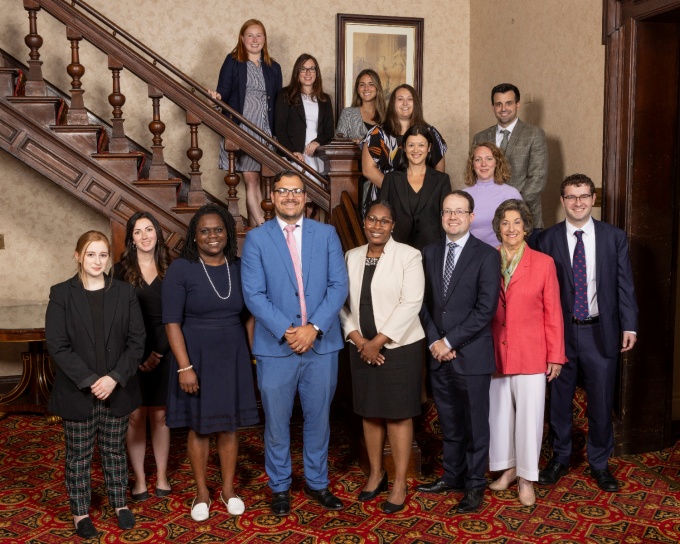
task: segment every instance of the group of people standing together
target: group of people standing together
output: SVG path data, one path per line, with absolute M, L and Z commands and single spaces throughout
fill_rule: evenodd
M 619 352 L 631 349 L 636 341 L 637 309 L 625 233 L 591 217 L 596 195 L 592 179 L 577 173 L 561 183 L 561 201 L 567 220 L 542 231 L 540 197 L 548 167 L 543 131 L 519 120 L 519 89 L 506 83 L 492 89 L 491 102 L 498 124 L 475 136 L 465 173 L 465 190 L 453 190 L 444 168 L 446 145 L 440 134 L 424 121 L 419 96 L 408 84 L 395 88 L 386 107 L 377 73 L 365 69 L 356 80 L 353 107 L 343 110 L 337 130 L 363 144 L 362 167 L 367 180 L 362 215 L 367 244 L 343 254 L 335 228 L 305 217 L 306 188 L 299 171 L 283 170 L 273 180 L 271 197 L 276 217 L 248 233 L 239 259 L 234 218 L 220 206 L 205 205 L 191 218 L 181 256 L 171 263 L 160 225 L 150 213 L 139 212 L 128 220 L 124 252 L 110 277 L 105 275 L 112 253 L 106 236 L 93 230 L 82 235 L 76 246 L 77 276 L 52 288 L 46 318 L 46 341 L 57 370 L 49 411 L 64 418 L 67 488 L 77 534 L 85 538 L 98 534 L 89 516 L 91 463 L 95 439 L 99 442 L 108 495 L 122 529 L 133 528 L 136 519 L 127 507 L 128 476 L 125 439 L 135 477 L 131 498 L 144 501 L 149 495 L 144 467 L 147 419 L 156 463 L 155 494 L 161 498 L 172 492 L 167 473 L 170 428 L 188 428 L 187 451 L 197 489 L 190 510 L 193 520 L 207 521 L 213 503 L 207 483 L 210 436 L 214 434 L 222 478 L 219 500 L 230 515 L 241 515 L 246 509 L 234 486 L 238 448 L 237 428 L 259 422 L 250 359 L 256 359 L 257 383 L 265 415 L 264 464 L 269 480 L 272 513 L 283 517 L 291 512 L 290 419 L 297 394 L 303 411 L 304 493 L 328 510 L 342 510 L 343 501 L 332 493 L 328 476 L 329 413 L 337 382 L 338 353 L 348 342 L 355 412 L 361 416 L 371 472 L 357 499 L 364 502 L 390 491 L 380 508 L 389 515 L 404 509 L 408 499 L 407 472 L 413 435 L 413 418 L 420 413 L 422 374 L 426 366 L 443 433 L 443 475 L 415 489 L 427 493 L 463 492 L 457 512 L 475 512 L 483 504 L 487 468 L 501 475 L 488 487 L 502 491 L 517 481 L 519 500 L 528 507 L 536 502 L 532 483 L 555 484 L 568 470 L 571 447 L 572 403 L 578 374 L 582 375 L 588 401 L 588 458 L 598 487 L 615 492 L 619 484 L 607 468 L 613 445 L 611 413 Z M 215 95 L 309 163 L 316 148 L 333 138 L 332 112 L 315 58 L 305 54 L 296 61 L 289 87 L 281 91 L 281 68 L 268 55 L 263 23 L 250 19 L 241 28 L 238 44 L 224 63 Z M 236 163 L 247 185 L 250 224 L 261 224 L 259 163 L 243 154 Z M 550 425 L 553 459 L 539 472 L 546 384 L 551 386 Z M 396 470 L 392 486 L 381 461 L 388 436 Z

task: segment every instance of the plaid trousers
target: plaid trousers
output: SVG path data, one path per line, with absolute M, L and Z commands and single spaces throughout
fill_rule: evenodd
M 91 495 L 91 466 L 96 438 L 98 440 L 107 492 L 111 506 L 115 508 L 125 507 L 127 503 L 126 495 L 128 480 L 128 470 L 125 440 L 129 417 L 116 417 L 104 402 L 95 398 L 93 412 L 85 421 L 63 420 L 66 446 L 65 480 L 70 502 L 71 512 L 75 517 L 89 514 Z

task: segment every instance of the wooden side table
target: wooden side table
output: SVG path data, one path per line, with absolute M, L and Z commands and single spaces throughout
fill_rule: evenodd
M 19 304 L 0 303 L 0 342 L 28 342 L 30 351 L 22 353 L 23 370 L 19 383 L 8 393 L 0 396 L 0 418 L 5 417 L 8 413 L 27 412 L 47 413 L 47 406 L 54 377 L 49 356 L 43 346 L 45 335 L 44 323 L 47 305 L 45 303 Z M 57 416 L 49 416 L 48 421 L 57 422 L 62 419 Z

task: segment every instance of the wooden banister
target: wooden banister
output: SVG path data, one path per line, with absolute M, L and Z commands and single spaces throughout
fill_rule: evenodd
M 167 98 L 186 111 L 199 118 L 203 124 L 231 141 L 246 153 L 256 158 L 264 166 L 275 172 L 290 167 L 291 162 L 301 167 L 307 173 L 303 178 L 306 185 L 308 197 L 323 210 L 330 211 L 331 207 L 330 185 L 329 181 L 299 161 L 287 150 L 221 101 L 216 101 L 233 119 L 228 118 L 222 113 L 212 108 L 212 99 L 203 87 L 81 0 L 73 0 L 69 3 L 59 0 L 24 0 L 25 3 L 35 4 L 70 28 L 107 55 L 114 56 L 121 66 L 161 92 Z M 43 41 L 32 28 L 26 40 L 31 42 L 31 59 L 37 54 L 34 62 L 36 71 L 40 69 L 38 50 Z M 240 128 L 240 124 L 244 124 L 267 143 L 264 144 L 255 137 Z M 112 29 L 113 33 L 106 31 L 100 24 Z M 28 12 L 34 15 L 36 10 Z M 143 51 L 144 56 L 136 50 Z M 130 43 L 124 43 L 120 38 Z M 151 62 L 145 56 L 151 57 Z

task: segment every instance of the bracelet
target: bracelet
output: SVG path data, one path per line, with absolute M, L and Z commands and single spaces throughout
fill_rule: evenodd
M 189 370 L 193 368 L 193 365 L 190 365 L 184 368 L 181 368 L 177 370 L 177 373 L 180 373 Z

